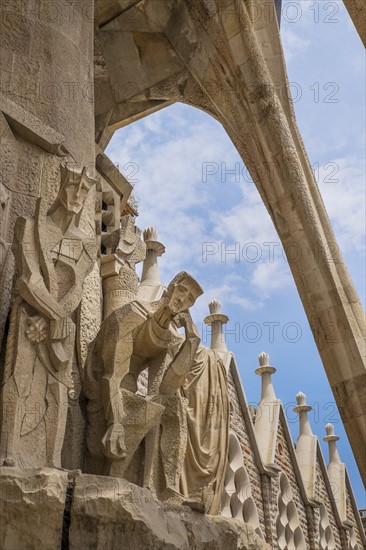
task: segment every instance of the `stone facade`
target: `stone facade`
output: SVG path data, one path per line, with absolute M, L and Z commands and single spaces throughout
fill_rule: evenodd
M 296 125 L 289 93 L 278 97 L 273 83 L 286 90 L 287 78 L 273 2 L 226 0 L 103 0 L 40 2 L 4 1 L 0 8 L 1 37 L 0 150 L 2 157 L 0 188 L 0 341 L 1 417 L 0 462 L 2 549 L 13 550 L 23 548 L 115 548 L 123 541 L 126 548 L 266 549 L 360 550 L 365 540 L 344 464 L 338 454 L 333 426 L 326 427 L 330 458 L 327 468 L 308 421 L 305 395 L 299 394 L 300 433 L 295 452 L 281 402 L 275 395 L 268 355 L 261 352 L 256 372 L 263 382 L 258 408 L 248 408 L 235 358 L 227 349 L 222 330 L 228 319 L 215 299 L 204 322 L 211 326 L 211 347 L 203 347 L 189 310 L 203 290 L 192 276 L 182 270 L 166 287 L 160 280 L 157 260 L 165 251 L 153 227 L 143 232 L 135 225 L 136 210 L 130 201 L 133 188 L 103 152 L 116 129 L 177 101 L 201 108 L 222 123 L 252 175 L 283 244 L 297 245 L 304 253 L 290 266 L 309 320 L 359 467 L 364 476 L 364 416 L 363 311 L 341 256 L 337 252 L 331 262 L 324 252 L 325 244 L 335 239 Z M 327 340 L 325 328 L 330 320 L 340 327 L 337 345 Z M 267 10 L 265 24 L 252 16 L 257 3 Z M 135 264 L 143 260 L 142 281 L 138 281 Z M 273 174 L 259 168 L 275 159 Z
M 314 483 L 313 500 L 307 497 L 302 471 L 298 461 L 284 410 L 280 401 L 279 421 L 275 439 L 274 469 L 267 468 L 261 458 L 254 427 L 256 414 L 260 414 L 259 404 L 257 410 L 247 404 L 235 356 L 227 351 L 222 331 L 218 343 L 219 347 L 225 349 L 230 407 L 230 429 L 237 439 L 240 446 L 242 463 L 236 466 L 237 470 L 244 466 L 248 479 L 240 490 L 243 494 L 240 499 L 244 502 L 248 496 L 252 497 L 258 514 L 258 524 L 252 525 L 256 532 L 275 549 L 282 549 L 278 539 L 279 495 L 281 491 L 281 477 L 287 479 L 289 488 L 284 490 L 286 502 L 289 493 L 296 509 L 296 521 L 303 533 L 303 539 L 289 547 L 299 550 L 309 549 L 314 550 L 361 550 L 366 546 L 366 540 L 348 476 L 345 470 L 345 482 L 346 520 L 342 522 L 337 509 L 337 502 L 340 497 L 339 487 L 331 483 L 320 446 L 316 439 L 315 464 L 316 474 Z M 237 505 L 231 494 L 230 504 L 233 510 L 232 517 L 244 519 L 246 514 L 237 513 Z M 143 395 L 147 391 L 146 372 L 140 376 L 140 388 Z M 225 506 L 225 492 L 224 490 L 222 515 L 229 516 Z M 295 524 L 290 511 L 288 515 L 289 523 Z M 215 345 L 218 336 L 214 335 L 210 345 Z
M 243 389 L 241 385 L 235 358 L 231 356 L 228 374 L 231 416 L 230 426 L 240 442 L 244 462 L 250 481 L 250 487 L 258 512 L 261 528 L 267 541 L 275 548 L 285 548 L 279 539 L 281 534 L 278 521 L 282 500 L 285 502 L 289 524 L 300 526 L 304 537 L 299 543 L 294 542 L 288 548 L 323 550 L 331 548 L 337 550 L 364 549 L 366 541 L 359 515 L 352 492 L 347 473 L 345 471 L 345 483 L 346 519 L 342 522 L 337 509 L 337 503 L 342 496 L 339 492 L 339 487 L 331 483 L 319 443 L 316 444 L 316 474 L 313 500 L 307 496 L 300 466 L 296 456 L 295 447 L 291 437 L 284 410 L 281 405 L 275 447 L 275 458 L 276 472 L 265 473 L 265 466 L 261 460 L 252 419 L 260 412 L 259 408 L 255 412 L 252 407 L 248 407 Z M 281 484 L 286 483 L 285 496 L 281 501 Z M 291 509 L 290 501 L 294 502 L 295 515 Z

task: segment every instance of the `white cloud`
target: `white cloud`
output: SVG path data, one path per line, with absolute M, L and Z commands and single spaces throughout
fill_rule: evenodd
M 222 310 L 224 314 L 231 305 L 239 306 L 244 312 L 253 311 L 264 306 L 264 301 L 255 297 L 248 292 L 248 282 L 244 277 L 234 273 L 230 273 L 223 278 L 218 285 L 207 284 L 203 284 L 204 290 L 204 294 L 198 300 L 193 309 L 193 315 L 196 322 L 200 322 L 209 313 L 208 306 L 209 302 L 217 298 L 223 305 Z
M 251 279 L 251 283 L 255 290 L 264 298 L 270 297 L 273 293 L 287 288 L 292 282 L 292 277 L 287 263 L 284 257 L 278 256 L 274 262 L 266 262 L 257 265 Z
M 166 284 L 180 270 L 189 270 L 201 283 L 205 283 L 205 295 L 196 306 L 203 315 L 207 314 L 207 303 L 214 298 L 218 298 L 228 305 L 233 303 L 247 312 L 263 305 L 263 299 L 282 289 L 289 276 L 289 267 L 281 255 L 281 245 L 268 213 L 253 183 L 224 172 L 233 168 L 239 159 L 233 146 L 221 126 L 207 116 L 207 120 L 198 117 L 192 124 L 183 116 L 179 125 L 177 119 L 181 105 L 174 109 L 169 109 L 149 117 L 153 122 L 142 121 L 116 136 L 107 153 L 122 167 L 126 158 L 139 164 L 136 194 L 140 199 L 138 225 L 142 229 L 150 224 L 158 229 L 158 238 L 166 247 L 166 252 L 159 262 L 162 280 Z M 202 162 L 211 162 L 225 171 L 202 183 Z M 271 264 L 267 265 L 271 255 L 269 242 L 275 247 L 275 261 L 281 265 L 275 271 Z M 213 254 L 203 257 L 203 253 L 208 250 L 206 243 L 211 243 Z M 239 199 L 234 206 L 227 197 L 230 193 Z M 171 124 L 176 130 L 171 136 Z M 184 106 L 183 114 L 190 111 Z M 243 275 L 237 276 L 238 268 Z
M 144 121 L 127 129 L 113 140 L 108 154 L 122 165 L 125 159 L 135 159 L 139 166 L 136 194 L 140 201 L 138 224 L 141 229 L 151 224 L 157 228 L 159 240 L 166 246 L 166 254 L 160 259 L 161 279 L 167 284 L 179 270 L 189 270 L 205 288 L 205 294 L 196 306 L 202 317 L 207 314 L 207 303 L 217 297 L 226 305 L 234 304 L 247 311 L 260 307 L 275 294 L 281 294 L 292 280 L 291 272 L 282 252 L 282 247 L 269 215 L 253 183 L 233 177 L 223 183 L 220 178 L 202 183 L 202 162 L 226 163 L 225 167 L 233 167 L 238 158 L 234 148 L 221 127 L 208 116 L 206 121 L 199 116 L 193 123 L 182 115 L 178 124 L 180 105 L 177 110 L 172 109 L 153 115 L 151 124 Z M 364 217 L 360 208 L 364 201 L 363 194 L 362 165 L 356 158 L 343 158 L 335 161 L 340 170 L 335 176 L 340 182 L 328 183 L 332 168 L 323 164 L 319 172 L 320 188 L 342 250 L 362 250 L 364 238 Z M 204 243 L 212 243 L 214 253 L 203 258 Z M 226 197 L 235 192 L 236 204 Z M 170 129 L 173 123 L 175 130 L 173 136 Z M 242 275 L 237 279 L 238 269 Z
M 216 235 L 228 241 L 239 242 L 242 249 L 247 243 L 255 242 L 262 246 L 264 242 L 271 241 L 278 241 L 277 235 L 269 215 L 254 185 L 247 185 L 242 189 L 243 197 L 241 201 L 233 207 L 223 212 L 218 217 L 217 212 L 211 213 L 211 218 L 214 224 L 214 230 Z
M 151 225 L 158 229 L 158 237 L 165 246 L 167 251 L 161 262 L 163 275 L 171 277 L 177 270 L 182 269 L 193 263 L 202 264 L 202 242 L 213 240 L 208 231 L 209 218 L 204 214 L 207 210 L 207 206 L 212 200 L 210 183 L 202 183 L 202 163 L 225 159 L 228 153 L 232 156 L 235 151 L 220 125 L 207 116 L 207 120 L 199 119 L 192 123 L 185 119 L 184 115 L 190 109 L 182 106 L 177 106 L 151 116 L 146 120 L 125 129 L 117 134 L 106 153 L 122 168 L 127 160 L 138 164 L 139 169 L 136 175 L 138 182 L 135 186 L 135 195 L 139 202 L 139 212 L 138 225 L 142 228 Z M 177 112 L 182 111 L 179 124 Z M 175 132 L 172 136 L 172 126 Z
M 286 61 L 288 63 L 292 62 L 296 57 L 300 56 L 307 50 L 310 45 L 310 40 L 304 38 L 298 33 L 294 30 L 288 26 L 282 26 L 281 34 L 283 50 L 285 55 Z

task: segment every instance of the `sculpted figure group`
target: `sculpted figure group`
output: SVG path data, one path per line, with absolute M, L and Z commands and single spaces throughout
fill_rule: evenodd
M 97 336 L 91 344 L 84 369 L 77 354 L 78 307 L 82 296 L 83 283 L 98 259 L 95 240 L 83 233 L 78 226 L 85 200 L 96 179 L 86 168 L 61 166 L 61 183 L 59 193 L 53 205 L 46 212 L 40 199 L 33 219 L 18 219 L 13 247 L 17 270 L 17 294 L 12 308 L 1 397 L 1 429 L 0 456 L 2 465 L 10 467 L 68 467 L 63 458 L 73 451 L 73 446 L 79 446 L 82 463 L 76 465 L 87 473 L 120 476 L 149 488 L 158 498 L 199 503 L 209 513 L 218 514 L 228 448 L 228 419 L 229 411 L 225 367 L 219 353 L 200 345 L 200 337 L 189 311 L 203 291 L 193 277 L 184 271 L 176 275 L 165 290 L 158 280 L 155 290 L 150 276 L 148 287 L 138 300 L 138 279 L 134 264 L 146 259 L 146 247 L 132 216 L 121 217 L 121 228 L 105 239 L 110 253 L 100 259 L 104 298 L 104 319 Z M 82 438 L 68 436 L 71 404 L 76 402 L 85 418 L 85 450 Z M 141 375 L 146 382 L 144 393 L 138 388 Z M 153 262 L 150 255 L 148 270 L 151 276 Z M 148 292 L 155 298 L 148 302 Z

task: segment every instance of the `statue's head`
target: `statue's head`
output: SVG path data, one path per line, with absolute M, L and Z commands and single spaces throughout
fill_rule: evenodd
M 192 307 L 199 296 L 203 294 L 203 289 L 191 275 L 186 272 L 181 272 L 175 276 L 168 286 L 166 296 L 167 306 L 174 315 L 187 310 Z
M 85 201 L 92 186 L 97 182 L 91 169 L 85 167 L 83 168 L 76 166 L 65 164 L 67 165 L 61 165 L 61 187 L 56 202 L 60 202 L 67 211 L 68 212 L 76 215 L 80 213 L 84 205 Z

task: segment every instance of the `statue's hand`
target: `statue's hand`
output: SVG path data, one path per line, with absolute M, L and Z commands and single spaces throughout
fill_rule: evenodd
M 176 315 L 173 320 L 178 328 L 183 327 L 186 329 L 192 325 L 193 323 L 191 316 L 189 311 L 187 310 L 188 311 L 181 312 Z
M 200 340 L 200 335 L 196 326 L 194 323 L 189 310 L 177 314 L 174 318 L 174 321 L 177 327 L 184 327 L 185 331 L 186 338 L 191 338 L 193 337 Z
M 48 322 L 44 317 L 40 316 L 36 316 L 29 319 L 27 323 L 28 327 L 25 331 L 26 335 L 31 341 L 39 343 L 45 339 L 47 335 Z
M 108 428 L 102 440 L 103 445 L 105 454 L 108 458 L 116 460 L 117 459 L 124 459 L 126 456 L 126 449 L 124 439 L 124 431 L 123 427 L 121 423 L 112 423 Z
M 66 338 L 70 333 L 71 325 L 73 324 L 72 320 L 68 317 L 64 317 L 59 319 L 50 319 L 50 336 L 51 340 L 62 340 Z

